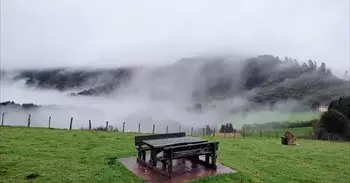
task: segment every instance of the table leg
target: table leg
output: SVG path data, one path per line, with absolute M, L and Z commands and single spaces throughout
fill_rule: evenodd
M 156 157 L 157 153 L 155 148 L 154 150 L 152 147 L 151 151 L 150 162 L 152 166 L 156 166 Z
M 212 166 L 215 170 L 217 168 L 216 163 L 217 155 L 216 151 L 218 144 L 214 144 L 214 146 L 213 151 L 211 157 L 212 155 Z
M 141 155 L 142 153 L 142 160 L 145 161 L 146 161 L 146 151 L 142 151 Z
M 169 154 L 170 155 L 169 159 L 168 162 L 169 160 L 168 165 L 168 173 L 171 177 L 172 173 L 172 167 L 173 155 L 173 151 L 171 148 Z
M 165 161 L 163 161 L 162 164 L 162 169 L 165 173 L 166 171 L 166 166 L 167 162 Z
M 205 156 L 205 162 L 208 166 L 209 164 L 209 157 L 210 157 L 207 153 Z
M 137 161 L 141 159 L 141 145 L 139 145 L 138 148 L 138 154 Z

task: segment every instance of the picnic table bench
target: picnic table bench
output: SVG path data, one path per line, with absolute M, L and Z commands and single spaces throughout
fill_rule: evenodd
M 216 169 L 216 160 L 217 156 L 216 152 L 218 149 L 218 142 L 208 142 L 207 140 L 196 137 L 186 137 L 185 133 L 184 132 L 180 133 L 160 134 L 152 135 L 136 136 L 135 141 L 136 149 L 138 153 L 137 160 L 139 163 L 144 165 L 158 172 L 171 178 L 172 174 L 172 161 L 175 159 L 186 158 L 201 163 L 206 166 L 211 168 Z M 149 162 L 146 162 L 146 152 L 150 150 L 150 157 Z M 205 155 L 205 161 L 200 160 L 198 156 Z M 157 162 L 161 162 L 162 168 L 157 168 Z M 162 154 L 159 157 L 158 154 Z

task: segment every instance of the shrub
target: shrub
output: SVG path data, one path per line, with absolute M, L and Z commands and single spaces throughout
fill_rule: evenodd
M 339 99 L 335 100 L 332 101 L 329 105 L 329 109 L 337 110 L 339 112 L 344 114 L 348 119 L 349 121 L 350 119 L 350 96 L 345 96 L 347 97 L 340 97 Z
M 336 111 L 337 110 L 330 109 L 322 115 L 320 121 L 319 128 L 323 129 L 327 132 L 332 134 L 336 134 L 345 137 L 348 135 L 349 135 L 349 125 L 350 127 L 349 121 L 345 115 L 340 112 Z
M 220 129 L 220 133 L 226 133 L 224 132 L 229 133 L 235 133 L 237 130 L 233 128 L 232 124 L 230 123 L 226 123 L 228 124 L 222 124 Z

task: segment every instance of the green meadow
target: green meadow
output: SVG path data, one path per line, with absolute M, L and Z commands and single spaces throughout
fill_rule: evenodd
M 35 179 L 28 179 L 37 182 L 108 182 L 135 183 L 144 181 L 128 170 L 119 162 L 118 158 L 136 155 L 134 144 L 134 136 L 139 134 L 133 133 L 107 132 L 95 131 L 48 129 L 42 128 L 7 127 L 0 127 L 0 182 L 13 183 L 28 182 L 27 176 L 34 175 Z M 298 139 L 298 146 L 281 146 L 279 139 L 271 138 L 258 138 L 254 137 L 242 138 L 204 137 L 213 140 L 220 141 L 218 160 L 221 163 L 238 171 L 240 173 L 221 175 L 192 181 L 211 183 L 218 182 L 226 183 L 230 182 L 273 183 L 297 182 L 302 183 L 348 183 L 350 179 L 350 144 L 345 142 L 335 142 Z

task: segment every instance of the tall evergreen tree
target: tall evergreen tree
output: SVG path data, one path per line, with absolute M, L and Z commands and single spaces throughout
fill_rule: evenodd
M 325 63 L 323 61 L 320 68 L 320 72 L 325 74 L 327 72 Z

